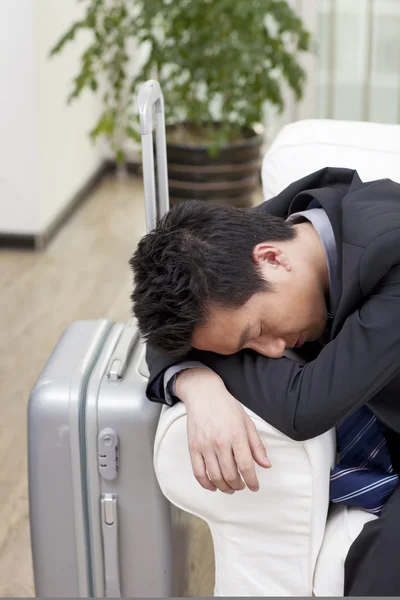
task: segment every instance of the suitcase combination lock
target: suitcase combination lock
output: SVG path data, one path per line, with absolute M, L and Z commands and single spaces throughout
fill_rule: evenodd
M 98 466 L 100 475 L 107 480 L 112 480 L 116 478 L 119 470 L 119 441 L 117 433 L 112 428 L 105 428 L 100 431 L 98 438 Z

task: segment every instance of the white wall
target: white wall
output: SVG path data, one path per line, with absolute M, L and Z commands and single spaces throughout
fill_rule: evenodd
M 30 233 L 40 231 L 40 215 L 37 164 L 36 131 L 35 67 L 33 49 L 33 2 L 29 0 L 0 0 L 0 232 Z
M 99 113 L 99 99 L 89 92 L 68 106 L 66 100 L 72 78 L 77 74 L 80 55 L 88 44 L 87 32 L 82 32 L 61 54 L 49 60 L 48 56 L 49 50 L 64 32 L 70 23 L 82 14 L 84 6 L 76 0 L 40 0 L 35 3 L 34 49 L 37 66 L 36 75 L 37 79 L 36 94 L 38 136 L 37 141 L 40 208 L 40 228 L 42 232 L 83 185 L 100 164 L 100 150 L 90 142 L 88 133 L 94 124 Z
M 81 37 L 59 56 L 49 60 L 48 55 L 49 49 L 72 21 L 79 17 L 84 6 L 76 0 L 0 0 L 0 232 L 27 234 L 35 234 L 43 232 L 97 168 L 101 160 L 101 152 L 91 144 L 87 134 L 99 113 L 99 100 L 89 93 L 69 107 L 66 102 L 70 81 L 77 71 L 80 53 L 87 43 L 87 38 Z

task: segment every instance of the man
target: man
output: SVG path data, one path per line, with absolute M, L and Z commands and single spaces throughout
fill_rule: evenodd
M 251 421 L 240 407 L 241 402 L 291 438 L 299 440 L 315 437 L 335 426 L 362 407 L 371 412 L 390 450 L 391 467 L 399 473 L 400 437 L 400 185 L 388 180 L 362 183 L 354 170 L 326 168 L 294 183 L 275 198 L 251 210 L 208 207 L 195 202 L 174 210 L 140 244 L 131 262 L 135 273 L 134 308 L 142 332 L 148 341 L 149 382 L 147 392 L 151 400 L 167 402 L 179 399 L 186 403 L 188 415 L 188 438 L 194 474 L 204 487 L 233 493 L 246 483 L 255 491 L 258 486 L 251 458 L 267 468 L 269 464 Z M 396 559 L 400 533 L 400 493 L 396 487 L 383 508 L 380 518 L 367 524 L 351 548 L 346 562 L 345 595 L 397 595 L 400 591 L 400 577 Z M 314 359 L 302 365 L 285 357 L 284 351 L 294 347 Z M 361 499 L 364 491 L 354 492 Z

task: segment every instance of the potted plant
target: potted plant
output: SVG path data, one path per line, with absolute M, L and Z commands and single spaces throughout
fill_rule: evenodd
M 84 19 L 74 23 L 53 48 L 51 54 L 58 54 L 83 28 L 92 31 L 92 41 L 82 56 L 80 71 L 75 78 L 69 100 L 75 99 L 87 88 L 102 95 L 103 112 L 91 132 L 92 139 L 105 135 L 113 150 L 117 161 L 125 161 L 125 145 L 128 138 L 139 139 L 136 99 L 139 86 L 148 79 L 155 77 L 160 83 L 165 98 L 170 196 L 172 200 L 186 198 L 210 198 L 240 205 L 247 203 L 259 179 L 260 155 L 263 135 L 254 128 L 263 121 L 263 110 L 267 102 L 282 110 L 284 105 L 282 93 L 283 85 L 286 81 L 299 100 L 306 76 L 298 61 L 298 53 L 309 49 L 310 37 L 299 18 L 285 0 L 121 0 L 82 0 L 87 4 Z M 134 66 L 135 51 L 139 59 Z

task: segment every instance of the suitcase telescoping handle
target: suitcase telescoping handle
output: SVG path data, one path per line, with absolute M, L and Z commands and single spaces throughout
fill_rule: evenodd
M 164 99 L 159 83 L 155 80 L 149 80 L 140 87 L 138 95 L 138 106 L 140 118 L 140 127 L 142 139 L 142 155 L 146 221 L 146 226 L 148 233 L 155 227 L 157 218 L 162 217 L 169 209 L 169 201 L 166 144 L 164 108 Z M 156 148 L 158 191 L 158 207 L 156 199 L 155 173 L 153 147 L 153 107 L 155 110 Z
M 138 95 L 138 103 L 142 141 L 143 171 L 146 215 L 146 226 L 148 232 L 155 228 L 157 217 L 162 217 L 169 209 L 169 202 L 167 164 L 165 126 L 163 95 L 159 83 L 155 80 L 149 80 L 140 87 Z M 115 381 L 122 379 L 132 352 L 139 338 L 136 321 L 133 317 L 131 322 L 126 325 L 110 360 L 107 371 L 107 375 L 110 380 Z M 157 207 L 153 146 L 153 108 L 155 109 L 156 125 L 156 147 L 158 186 L 159 198 Z

